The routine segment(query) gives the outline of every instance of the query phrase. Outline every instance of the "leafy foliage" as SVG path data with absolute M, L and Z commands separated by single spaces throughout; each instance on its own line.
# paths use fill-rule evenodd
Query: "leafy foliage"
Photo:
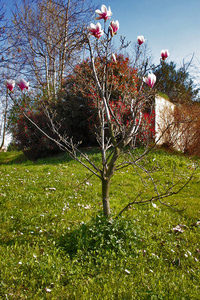
M 113 113 L 112 120 L 115 124 L 114 115 L 118 118 L 120 124 L 126 128 L 129 126 L 132 119 L 130 106 L 131 104 L 130 99 L 134 99 L 138 92 L 137 89 L 137 81 L 138 83 L 137 71 L 131 64 L 130 58 L 120 54 L 116 56 L 116 62 L 110 61 L 108 63 L 108 71 L 109 75 L 107 79 L 107 90 L 112 92 L 109 99 L 109 104 Z M 91 109 L 94 108 L 97 110 L 100 104 L 100 95 L 96 93 L 96 85 L 90 61 L 88 59 L 75 67 L 72 74 L 67 77 L 64 86 L 67 96 L 69 92 L 73 95 L 78 95 L 80 98 L 88 100 L 87 104 Z M 137 140 L 138 144 L 147 144 L 151 139 L 151 142 L 155 134 L 154 121 L 155 117 L 154 112 L 151 108 L 152 103 L 143 107 L 143 115 Z M 97 58 L 95 62 L 98 75 L 101 81 L 103 82 L 104 70 L 103 72 L 104 64 L 104 60 Z M 98 117 L 96 112 L 96 120 L 94 124 L 97 130 L 99 127 Z M 144 86 L 144 91 L 147 89 Z M 76 114 L 76 108 L 74 112 Z
M 178 130 L 177 135 L 179 134 L 182 138 L 182 151 L 190 155 L 195 155 L 200 156 L 200 103 L 197 102 L 192 105 L 185 104 L 180 107 L 177 107 L 174 113 L 174 117 L 175 121 L 178 125 Z
M 133 235 L 132 222 L 123 218 L 118 219 L 113 221 L 108 221 L 108 219 L 101 215 L 97 215 L 96 218 L 92 219 L 89 223 L 85 224 L 84 223 L 77 229 L 63 236 L 59 243 L 70 256 L 72 258 L 77 255 L 80 250 L 85 253 L 86 257 L 89 255 L 101 255 L 103 256 L 105 252 L 114 252 L 119 255 L 128 252 L 133 245 L 132 245 L 136 239 L 138 244 L 139 237 L 134 233 Z
M 119 121 L 125 125 L 126 125 L 130 117 L 130 99 L 134 98 L 137 93 L 137 72 L 131 65 L 130 59 L 121 54 L 116 56 L 117 62 L 109 61 L 107 65 L 109 76 L 107 74 L 107 87 L 105 87 L 111 94 L 109 102 L 114 114 L 117 113 L 117 117 L 121 120 Z M 92 107 L 98 108 L 100 104 L 100 95 L 96 91 L 96 84 L 93 73 L 90 60 L 85 60 L 74 68 L 73 73 L 68 76 L 64 85 L 66 91 L 74 95 L 78 95 L 80 97 L 89 99 L 89 105 Z M 97 58 L 95 61 L 96 68 L 98 76 L 103 83 L 104 79 L 105 58 L 103 59 Z
M 198 89 L 195 89 L 194 84 L 190 76 L 189 72 L 183 67 L 182 67 L 177 70 L 176 68 L 176 64 L 175 63 L 171 61 L 170 63 L 162 62 L 161 66 L 154 72 L 157 77 L 157 84 L 156 82 L 157 90 L 160 92 L 167 94 L 171 101 L 175 103 L 189 103 L 193 100 L 196 100 L 198 95 Z
M 47 102 L 44 97 L 38 94 L 33 100 L 27 97 L 25 106 L 21 103 L 25 108 L 25 110 L 29 109 L 28 116 L 51 137 L 58 138 L 52 131 L 52 126 L 43 108 L 47 105 L 50 116 L 53 122 L 61 135 L 65 135 L 73 138 L 74 143 L 81 142 L 82 146 L 96 146 L 97 144 L 95 132 L 99 131 L 98 111 L 99 101 L 99 96 L 95 92 L 95 82 L 89 60 L 85 60 L 80 64 L 76 66 L 72 74 L 67 77 L 64 83 L 57 100 Z M 137 72 L 131 65 L 129 58 L 122 55 L 116 55 L 117 63 L 111 61 L 108 65 L 109 71 L 112 75 L 109 79 L 109 85 L 108 90 L 112 89 L 110 104 L 113 111 L 117 116 L 123 126 L 127 127 L 131 121 L 130 108 L 130 102 L 126 102 L 137 93 Z M 60 150 L 57 145 L 45 137 L 23 114 L 23 109 L 19 111 L 19 107 L 13 106 L 10 116 L 10 129 L 13 134 L 14 141 L 18 149 L 23 151 L 29 159 L 34 159 L 51 155 L 56 153 Z M 138 142 L 144 144 L 154 137 L 155 132 L 154 125 L 154 114 L 149 112 L 144 107 L 144 112 L 138 136 Z M 97 62 L 97 68 L 100 78 L 103 76 L 103 64 L 99 59 Z
M 59 133 L 64 136 L 64 135 L 72 137 L 74 143 L 81 142 L 84 147 L 85 146 L 95 145 L 95 133 L 92 131 L 96 112 L 94 108 L 89 107 L 88 103 L 88 99 L 79 97 L 79 95 L 68 94 L 63 97 L 48 103 L 48 114 L 50 114 L 56 128 L 59 128 Z M 18 150 L 22 150 L 29 159 L 35 159 L 52 155 L 57 154 L 60 150 L 56 143 L 50 140 L 33 124 L 23 114 L 23 108 L 20 109 L 14 105 L 10 115 L 10 130 L 13 135 L 13 140 Z M 57 135 L 53 130 L 52 125 L 44 108 L 46 101 L 41 97 L 38 101 L 34 101 L 31 109 L 31 105 L 25 105 L 25 111 L 27 106 L 29 107 L 28 116 L 36 125 L 52 138 L 58 139 Z
M 59 147 L 54 143 L 43 135 L 38 129 L 35 125 L 34 125 L 22 114 L 19 118 L 17 122 L 17 127 L 15 132 L 13 132 L 13 137 L 16 146 L 18 150 L 23 150 L 24 154 L 30 159 L 34 160 L 38 158 L 52 155 L 59 152 Z M 36 125 L 40 126 L 43 130 L 51 136 L 54 137 L 53 133 L 48 125 L 48 119 L 42 111 L 35 113 L 29 111 L 28 116 L 34 121 Z

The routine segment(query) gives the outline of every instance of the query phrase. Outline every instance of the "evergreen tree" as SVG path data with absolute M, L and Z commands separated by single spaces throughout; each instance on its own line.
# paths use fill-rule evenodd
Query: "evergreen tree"
M 160 92 L 167 94 L 167 95 L 173 103 L 177 103 L 181 104 L 186 103 L 192 103 L 192 101 L 198 100 L 198 95 L 199 89 L 195 89 L 194 84 L 192 80 L 188 71 L 183 67 L 176 69 L 176 65 L 175 63 L 171 61 L 170 63 L 163 62 L 159 68 L 154 72 L 157 77 L 157 90 Z

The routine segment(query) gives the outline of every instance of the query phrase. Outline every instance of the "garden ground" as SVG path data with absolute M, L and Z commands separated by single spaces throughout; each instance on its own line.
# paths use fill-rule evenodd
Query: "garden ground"
M 72 160 L 65 154 L 52 158 L 40 160 L 36 162 L 27 161 L 21 152 L 0 153 L 0 225 L 1 229 L 0 242 L 0 299 L 128 299 L 199 299 L 200 289 L 200 247 L 199 243 L 200 237 L 200 193 L 199 189 L 200 177 L 200 171 L 197 169 L 191 182 L 179 194 L 166 199 L 167 203 L 177 204 L 176 208 L 186 208 L 181 212 L 177 212 L 156 202 L 145 205 L 134 205 L 120 217 L 116 218 L 121 209 L 133 199 L 141 188 L 140 181 L 132 169 L 125 169 L 114 176 L 111 186 L 111 197 L 112 219 L 109 221 L 102 216 L 101 189 L 100 182 L 94 176 L 86 180 L 90 176 L 89 172 L 76 162 Z M 148 164 L 154 164 L 159 161 L 163 167 L 160 171 L 155 172 L 155 177 L 164 187 L 170 184 L 166 176 L 174 180 L 184 177 L 186 181 L 193 171 L 195 163 L 199 163 L 199 159 L 193 159 L 161 150 L 150 154 Z M 98 162 L 101 158 L 97 150 L 91 150 L 89 154 Z

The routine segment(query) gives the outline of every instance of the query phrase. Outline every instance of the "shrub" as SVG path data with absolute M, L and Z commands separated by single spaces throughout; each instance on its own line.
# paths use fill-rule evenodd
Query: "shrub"
M 18 150 L 22 150 L 23 152 L 29 159 L 34 160 L 41 157 L 45 157 L 59 152 L 59 147 L 53 142 L 46 137 L 22 114 L 19 118 L 17 123 L 15 132 L 13 132 L 13 139 Z M 29 118 L 31 119 L 47 133 L 51 136 L 55 138 L 49 126 L 48 127 L 48 122 L 47 118 L 44 113 L 42 111 L 35 113 L 29 111 Z
M 182 105 L 181 107 L 177 107 L 174 113 L 174 117 L 175 121 L 178 125 L 179 136 L 181 136 L 181 144 L 180 146 L 182 151 L 190 155 L 200 155 L 200 105 L 196 104 L 192 104 L 194 105 Z
M 95 124 L 94 120 L 96 117 L 96 111 L 88 105 L 88 100 L 77 96 L 67 96 L 62 99 L 49 103 L 48 106 L 49 113 L 51 118 L 58 129 L 59 134 L 72 137 L 74 142 L 76 143 L 81 141 L 83 146 L 90 146 L 95 144 L 95 136 L 92 129 Z M 60 150 L 56 143 L 47 138 L 44 134 L 21 113 L 18 118 L 17 123 L 12 129 L 13 137 L 14 142 L 18 150 L 22 150 L 27 157 L 34 160 L 39 158 L 57 154 Z M 52 131 L 51 123 L 43 109 L 38 107 L 33 110 L 28 112 L 28 117 L 40 128 L 52 138 L 57 140 L 58 138 L 57 134 Z M 53 110 L 54 114 L 50 114 Z

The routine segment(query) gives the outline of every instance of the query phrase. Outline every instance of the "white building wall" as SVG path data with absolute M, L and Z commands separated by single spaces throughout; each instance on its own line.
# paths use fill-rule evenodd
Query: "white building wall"
M 156 96 L 155 101 L 155 131 L 156 135 L 155 136 L 155 140 L 158 145 L 167 144 L 171 145 L 173 148 L 179 151 L 183 151 L 183 145 L 182 132 L 183 128 L 181 128 L 182 125 L 175 123 L 174 117 L 175 105 L 171 102 L 170 101 L 159 96 Z

